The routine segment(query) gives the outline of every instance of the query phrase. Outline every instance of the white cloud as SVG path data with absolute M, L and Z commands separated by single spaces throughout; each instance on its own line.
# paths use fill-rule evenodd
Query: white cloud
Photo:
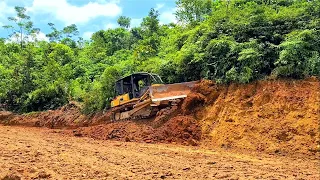
M 94 32 L 88 31 L 87 33 L 86 31 L 83 35 L 84 40 L 88 40 L 91 39 L 92 36 Z
M 0 28 L 2 28 L 5 24 L 6 26 L 8 22 L 7 17 L 12 16 L 12 15 L 14 12 L 14 8 L 7 5 L 6 2 L 0 0 L 1 1 L 0 4 Z
M 0 19 L 3 19 L 7 17 L 7 15 L 14 13 L 14 8 L 7 5 L 6 2 L 2 1 L 1 3 L 0 1 Z
M 88 21 L 97 17 L 115 17 L 121 14 L 122 11 L 117 2 L 113 1 L 105 2 L 106 1 L 93 2 L 89 2 L 88 4 L 81 6 L 76 6 L 68 3 L 67 0 L 34 0 L 31 7 L 28 7 L 28 10 L 34 13 L 46 13 L 54 15 L 57 19 L 63 22 L 67 25 L 71 24 L 84 23 L 88 22 Z
M 24 39 L 29 42 L 42 41 L 47 41 L 48 43 L 49 39 L 50 38 L 46 37 L 46 35 L 42 32 L 40 31 L 39 33 L 26 36 L 25 34 L 22 35 L 23 39 Z M 16 36 L 12 36 L 7 42 L 20 42 L 20 37 L 21 37 L 18 33 Z
M 131 22 L 131 27 L 136 27 L 140 26 L 141 23 L 143 19 L 141 18 L 135 18 L 137 19 L 132 19 Z
M 36 39 L 39 41 L 47 41 L 48 43 L 49 39 L 47 36 L 46 38 L 46 36 L 43 32 L 40 32 L 36 35 Z
M 163 8 L 165 5 L 166 4 L 156 4 L 156 6 L 155 10 L 159 10 Z
M 161 13 L 159 17 L 160 23 L 161 24 L 177 23 L 178 22 L 176 18 L 174 13 L 176 12 L 176 8 L 174 8 L 172 9 Z
M 108 23 L 105 27 L 105 29 L 113 29 L 117 27 L 119 25 L 112 23 Z

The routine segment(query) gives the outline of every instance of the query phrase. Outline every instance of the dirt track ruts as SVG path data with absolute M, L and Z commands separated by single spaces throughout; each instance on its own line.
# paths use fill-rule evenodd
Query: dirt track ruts
M 319 163 L 318 160 L 296 158 L 271 155 L 253 155 L 237 154 L 220 150 L 215 151 L 211 150 L 202 149 L 198 147 L 187 147 L 175 145 L 134 143 L 130 142 L 103 141 L 86 138 L 81 138 L 64 135 L 57 130 L 35 128 L 19 127 L 0 126 L 0 179 L 8 175 L 16 174 L 24 179 L 36 179 L 40 178 L 57 179 L 159 179 L 163 178 L 172 179 L 320 179 Z

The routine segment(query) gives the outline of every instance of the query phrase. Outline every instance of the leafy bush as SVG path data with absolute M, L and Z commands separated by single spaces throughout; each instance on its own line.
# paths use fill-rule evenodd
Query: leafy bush
M 67 102 L 66 90 L 61 86 L 56 84 L 52 84 L 47 87 L 42 88 L 34 91 L 28 94 L 28 98 L 23 102 L 23 107 L 22 109 L 26 112 L 36 111 L 40 111 L 50 109 L 55 109 L 67 103 L 68 101 Z
M 87 92 L 84 98 L 84 107 L 83 112 L 87 114 L 89 114 L 93 112 L 101 110 L 106 106 L 107 101 L 108 100 L 104 98 L 106 97 L 104 94 L 101 83 L 96 81 L 91 85 L 93 85 L 91 89 Z
M 280 44 L 281 51 L 279 58 L 275 63 L 276 67 L 273 72 L 279 77 L 286 77 L 301 78 L 306 77 L 312 75 L 319 75 L 319 68 L 320 62 L 319 58 L 320 48 L 318 40 L 319 40 L 319 32 L 312 30 L 305 30 L 301 31 L 295 31 L 289 34 L 288 35 L 286 41 Z

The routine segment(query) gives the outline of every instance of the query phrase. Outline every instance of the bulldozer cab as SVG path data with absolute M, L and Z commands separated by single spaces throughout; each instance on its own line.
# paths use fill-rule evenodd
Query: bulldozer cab
M 127 99 L 132 99 L 141 97 L 148 89 L 148 87 L 152 85 L 153 84 L 163 84 L 163 82 L 160 77 L 156 74 L 150 73 L 140 72 L 142 73 L 135 73 L 120 79 L 115 83 L 115 92 L 116 96 L 126 95 L 127 93 Z

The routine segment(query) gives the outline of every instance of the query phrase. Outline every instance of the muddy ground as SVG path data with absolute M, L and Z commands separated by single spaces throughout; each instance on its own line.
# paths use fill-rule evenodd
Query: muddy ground
M 89 138 L 82 138 L 65 135 L 59 130 L 55 130 L 43 128 L 21 127 L 0 126 L 0 178 L 11 177 L 22 177 L 22 179 L 319 179 L 319 161 L 315 158 L 297 158 L 276 155 L 256 154 L 246 154 L 234 153 L 212 149 L 203 149 L 198 147 L 161 144 L 151 144 L 131 142 L 108 141 L 96 140 Z

